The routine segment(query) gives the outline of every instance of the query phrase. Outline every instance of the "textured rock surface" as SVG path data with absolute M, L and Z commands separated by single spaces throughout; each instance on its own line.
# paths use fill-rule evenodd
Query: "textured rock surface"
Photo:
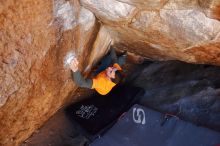
M 76 88 L 70 77 L 70 71 L 64 67 L 64 56 L 70 51 L 75 51 L 80 61 L 80 69 L 86 68 L 87 63 L 93 64 L 94 55 L 90 58 L 91 47 L 94 41 L 96 44 L 103 43 L 109 39 L 108 35 L 104 35 L 102 40 L 95 40 L 100 28 L 93 14 L 84 8 L 80 7 L 79 3 L 75 0 L 67 1 L 63 0 L 45 1 L 38 0 L 34 1 L 29 0 L 19 1 L 8 0 L 0 2 L 0 78 L 0 145 L 8 146 L 17 145 L 24 140 L 38 128 L 55 112 L 63 105 L 68 98 L 68 96 Z M 97 54 L 102 55 L 100 49 L 104 52 L 106 48 L 97 48 L 93 54 Z
M 122 3 L 115 0 L 104 0 L 106 1 L 98 0 L 81 0 L 81 4 L 82 3 L 84 7 L 89 8 L 91 11 L 96 12 L 96 16 L 102 20 L 108 23 L 115 22 L 120 22 L 122 23 L 128 21 L 131 16 L 135 13 L 135 7 L 132 6 L 126 3 Z M 105 19 L 102 19 L 103 18 Z
M 100 0 L 95 1 L 89 0 L 81 0 L 82 5 L 91 10 L 101 21 L 107 25 L 113 39 L 115 39 L 116 46 L 120 47 L 124 47 L 134 52 L 147 57 L 162 60 L 171 59 L 175 59 L 193 63 L 204 63 L 220 65 L 219 59 L 220 41 L 220 22 L 218 18 L 220 14 L 219 8 L 220 2 L 219 0 L 204 1 L 194 0 L 181 0 L 177 1 L 171 0 L 158 0 L 154 1 L 150 0 L 145 1 L 141 0 L 109 0 L 105 2 Z M 124 11 L 123 15 L 118 13 L 118 6 Z M 123 9 L 124 7 L 128 8 L 127 4 L 130 4 L 130 13 L 127 13 L 127 9 Z M 109 15 L 114 15 L 114 17 L 109 17 Z

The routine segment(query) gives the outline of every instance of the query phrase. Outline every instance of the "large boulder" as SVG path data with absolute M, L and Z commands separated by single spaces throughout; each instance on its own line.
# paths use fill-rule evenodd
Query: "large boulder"
M 196 0 L 181 0 L 177 1 L 169 0 L 158 0 L 154 1 L 150 0 L 145 1 L 143 0 L 109 0 L 105 1 L 99 0 L 81 0 L 82 5 L 93 12 L 105 25 L 107 25 L 112 37 L 115 41 L 115 45 L 121 48 L 123 47 L 133 52 L 153 59 L 162 60 L 180 60 L 192 63 L 203 63 L 220 65 L 219 55 L 220 53 L 220 24 L 219 20 L 220 12 L 219 8 L 220 4 L 219 0 L 204 1 Z
M 18 1 L 8 0 L 0 2 L 0 75 L 0 130 L 0 145 L 9 146 L 18 145 L 27 138 L 61 107 L 69 99 L 76 87 L 70 76 L 70 70 L 66 68 L 64 60 L 66 55 L 72 51 L 76 53 L 80 62 L 80 68 L 83 72 L 87 66 L 94 64 L 97 60 L 96 56 L 104 54 L 111 38 L 106 33 L 105 28 L 100 29 L 100 26 L 96 20 L 95 16 L 88 10 L 80 6 L 77 0 L 72 0 L 68 1 L 62 0 L 46 1 L 36 0 L 34 1 L 30 0 Z M 103 38 L 96 39 L 100 34 Z M 96 44 L 93 52 L 93 43 Z M 90 72 L 88 67 L 87 72 Z M 92 51 L 94 55 L 91 56 Z

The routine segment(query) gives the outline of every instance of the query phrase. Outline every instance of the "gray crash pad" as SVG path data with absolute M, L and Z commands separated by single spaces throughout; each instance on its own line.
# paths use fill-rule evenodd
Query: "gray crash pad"
M 124 116 L 119 119 L 119 120 L 104 136 L 97 139 L 90 146 L 218 146 L 220 143 L 220 133 L 211 130 L 206 128 L 196 126 L 190 123 L 181 120 L 176 117 L 164 118 L 164 114 L 154 111 L 142 106 L 138 105 L 134 105 Z

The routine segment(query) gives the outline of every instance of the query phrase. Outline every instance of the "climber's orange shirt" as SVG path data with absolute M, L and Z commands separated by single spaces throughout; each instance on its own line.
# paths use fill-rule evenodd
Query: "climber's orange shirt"
M 111 90 L 116 84 L 110 80 L 108 78 L 106 74 L 106 71 L 105 70 L 103 71 L 96 76 L 93 80 L 92 90 L 93 89 L 95 89 L 99 94 L 104 95 L 108 94 Z M 120 66 L 116 63 L 112 66 L 114 67 L 118 69 L 118 70 L 122 70 Z

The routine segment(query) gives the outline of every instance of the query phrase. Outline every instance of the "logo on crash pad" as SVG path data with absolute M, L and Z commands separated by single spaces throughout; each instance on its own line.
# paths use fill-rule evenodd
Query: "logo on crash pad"
M 93 105 L 81 105 L 80 109 L 76 111 L 76 115 L 77 115 L 82 118 L 85 119 L 90 119 L 90 117 L 95 116 L 96 112 L 97 112 L 98 108 Z
M 133 121 L 138 124 L 143 124 L 143 126 L 146 122 L 145 117 L 145 113 L 143 109 L 139 108 L 133 108 Z

